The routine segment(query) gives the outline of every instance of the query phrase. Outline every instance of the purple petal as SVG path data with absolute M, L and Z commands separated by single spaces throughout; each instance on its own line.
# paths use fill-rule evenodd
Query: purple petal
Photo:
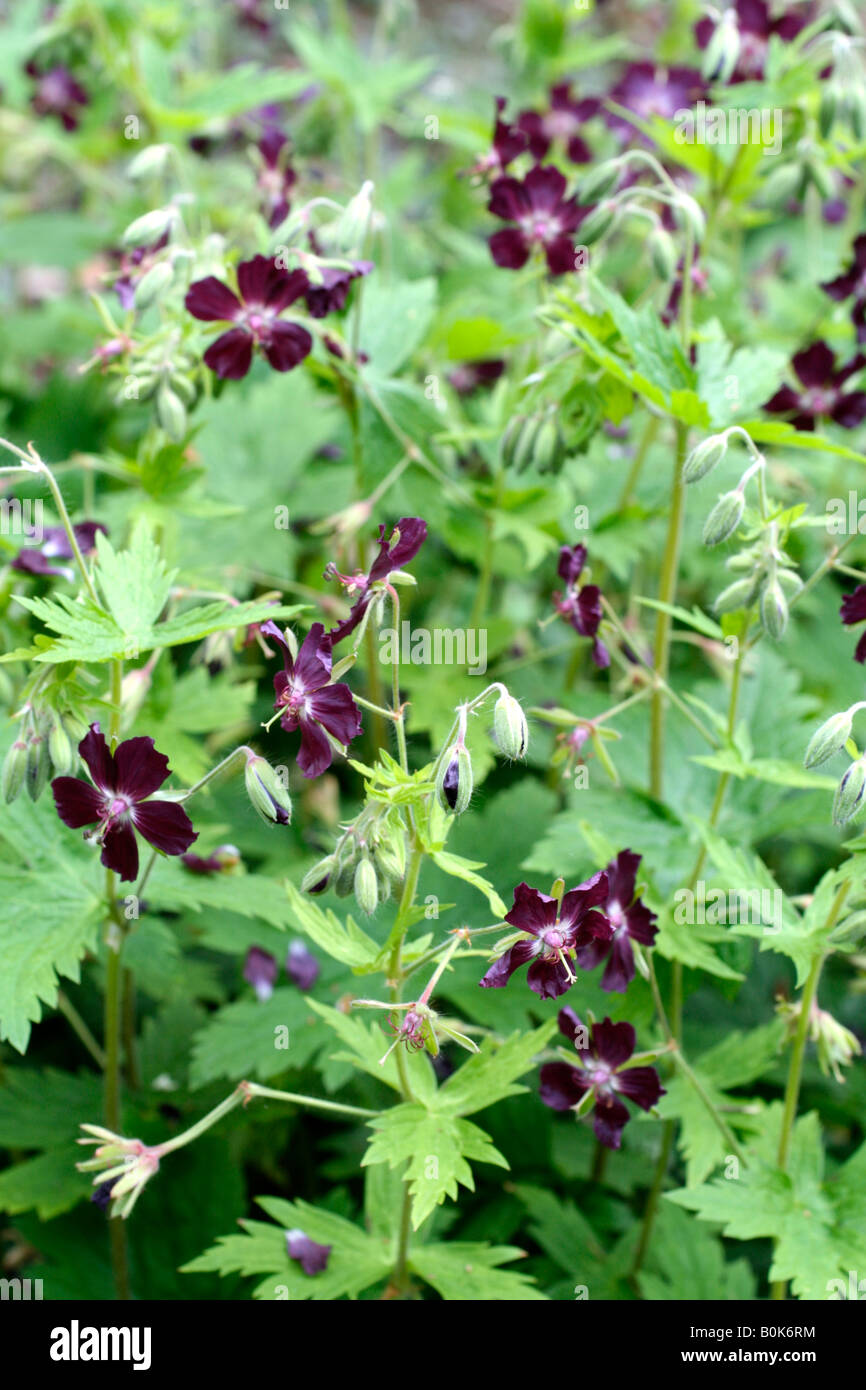
M 384 578 L 393 571 L 401 568 L 416 556 L 427 535 L 427 525 L 423 519 L 415 517 L 402 517 L 393 529 L 389 539 L 385 541 L 385 527 L 381 525 L 378 541 L 379 553 L 372 566 L 368 578 L 368 584 Z
M 308 330 L 296 323 L 275 323 L 270 330 L 269 340 L 262 345 L 264 353 L 269 363 L 276 371 L 286 372 L 294 368 L 310 354 L 314 342 Z
M 501 988 L 505 986 L 516 969 L 530 961 L 538 952 L 540 948 L 535 940 L 523 940 L 516 943 L 493 963 L 479 982 L 482 988 Z
M 594 1133 L 599 1142 L 606 1148 L 619 1149 L 621 1142 L 622 1131 L 629 1118 L 629 1112 L 622 1103 L 613 1098 L 599 1097 L 594 1108 Z
M 59 776 L 52 781 L 51 786 L 58 815 L 69 828 L 77 829 L 99 822 L 102 814 L 103 796 L 97 789 L 81 779 L 68 776 Z
M 319 776 L 330 767 L 333 757 L 333 750 L 325 734 L 319 725 L 311 719 L 301 716 L 299 722 L 301 733 L 301 745 L 297 759 L 298 765 L 304 777 L 310 779 Z
M 827 344 L 821 340 L 793 356 L 792 364 L 799 379 L 805 387 L 818 387 L 825 383 L 833 374 L 835 356 Z
M 624 908 L 630 905 L 634 897 L 637 871 L 641 862 L 641 856 L 627 849 L 620 852 L 615 859 L 605 867 L 608 879 L 610 900 L 615 900 Z
M 576 583 L 585 565 L 587 557 L 587 551 L 585 546 L 580 543 L 572 547 L 564 546 L 560 549 L 557 573 L 569 587 Z
M 593 1050 L 601 1061 L 614 1069 L 620 1066 L 631 1057 L 635 1047 L 635 1031 L 632 1025 L 626 1022 L 613 1023 L 608 1017 L 594 1025 L 592 1034 Z
M 573 980 L 564 962 L 558 959 L 550 960 L 546 958 L 536 960 L 530 965 L 527 975 L 527 982 L 531 990 L 542 999 L 557 998 L 566 993 L 571 987 Z
M 134 882 L 138 876 L 139 856 L 135 835 L 130 822 L 125 820 L 114 824 L 107 829 L 104 836 L 101 861 L 104 866 L 118 873 L 121 881 Z
M 557 900 L 530 887 L 526 882 L 522 882 L 514 889 L 514 905 L 506 915 L 504 920 L 517 929 L 537 935 L 545 929 L 555 924 L 557 913 Z
M 185 299 L 185 308 L 196 318 L 203 321 L 230 321 L 235 319 L 241 311 L 242 307 L 236 295 L 224 284 L 212 275 L 192 284 L 187 292 Z
M 609 992 L 625 993 L 636 972 L 633 949 L 629 938 L 625 931 L 621 929 L 614 937 L 610 945 L 610 957 L 600 983 L 602 990 Z
M 301 644 L 292 672 L 293 678 L 299 681 L 308 692 L 317 690 L 328 683 L 332 667 L 331 642 L 321 623 L 314 623 Z
M 576 1046 L 580 1041 L 582 1045 L 588 1037 L 588 1031 L 574 1010 L 569 1006 L 565 1006 L 558 1011 L 557 1020 L 560 1033 Z
M 501 268 L 521 269 L 529 259 L 530 247 L 523 232 L 518 228 L 505 228 L 494 233 L 489 239 L 489 245 L 494 263 Z
M 666 1093 L 661 1086 L 655 1069 L 651 1066 L 638 1066 L 618 1072 L 613 1084 L 620 1093 L 626 1096 L 644 1110 L 648 1111 L 656 1104 L 661 1096 Z
M 182 855 L 198 837 L 186 812 L 181 805 L 170 801 L 153 800 L 137 804 L 133 809 L 132 814 L 133 822 L 145 840 L 153 847 L 170 856 Z
M 294 1229 L 286 1232 L 286 1242 L 288 1254 L 290 1258 L 299 1262 L 307 1275 L 314 1276 L 324 1271 L 327 1266 L 332 1247 L 328 1245 L 322 1245 L 312 1241 L 301 1229 Z
M 298 987 L 305 992 L 310 990 L 315 984 L 319 977 L 321 968 L 317 959 L 307 948 L 303 941 L 295 940 L 290 943 L 286 964 L 287 974 Z
M 252 946 L 248 950 L 243 969 L 243 978 L 252 985 L 260 1001 L 268 1000 L 273 993 L 273 988 L 278 976 L 279 968 L 276 959 L 268 952 L 256 946 Z
M 117 776 L 115 764 L 107 742 L 101 731 L 99 723 L 93 723 L 79 744 L 78 749 L 79 754 L 89 769 L 93 781 L 99 789 L 114 791 L 117 785 Z
M 506 176 L 495 180 L 491 186 L 488 211 L 506 221 L 517 221 L 532 209 L 523 184 L 517 178 Z
M 120 743 L 114 752 L 115 776 L 114 790 L 127 796 L 135 802 L 142 801 L 160 788 L 168 777 L 170 769 L 168 759 L 165 755 L 156 751 L 153 739 L 148 737 L 135 737 Z
M 312 717 L 343 745 L 348 745 L 361 731 L 361 716 L 348 686 L 342 683 L 319 689 L 308 699 L 308 707 Z
M 204 362 L 220 379 L 239 380 L 246 376 L 252 363 L 253 340 L 252 335 L 244 328 L 239 327 L 230 330 L 218 338 L 204 353 Z
M 842 395 L 830 413 L 832 419 L 843 428 L 849 429 L 854 428 L 866 418 L 866 393 L 859 391 Z
M 577 1105 L 590 1086 L 583 1073 L 576 1067 L 564 1062 L 545 1063 L 540 1070 L 540 1097 L 544 1104 L 556 1111 L 567 1111 Z
M 525 179 L 524 184 L 533 211 L 554 212 L 558 210 L 566 190 L 566 177 L 553 165 L 546 166 L 536 165 L 530 170 Z
M 866 620 L 866 585 L 858 585 L 852 593 L 844 596 L 840 609 L 840 615 L 844 625 L 851 625 Z

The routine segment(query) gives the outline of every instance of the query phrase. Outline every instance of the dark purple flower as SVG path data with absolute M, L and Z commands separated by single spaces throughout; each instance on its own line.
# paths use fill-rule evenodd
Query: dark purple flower
M 58 575 L 68 578 L 72 575 L 71 567 L 56 565 L 56 560 L 68 560 L 74 556 L 66 530 L 61 526 L 45 528 L 41 545 L 23 548 L 11 563 L 11 567 L 17 571 L 40 575 Z M 107 534 L 105 526 L 100 523 L 88 521 L 73 525 L 76 541 L 83 555 L 88 556 L 94 551 L 96 534 L 100 531 Z
M 102 1183 L 95 1187 L 90 1197 L 90 1202 L 97 1206 L 101 1211 L 107 1211 L 111 1204 L 112 1200 L 112 1190 L 117 1179 L 112 1178 Z
M 603 669 L 610 665 L 610 655 L 605 645 L 597 635 L 602 616 L 601 593 L 598 587 L 591 584 L 580 587 L 578 582 L 586 561 L 587 553 L 585 546 L 578 544 L 572 547 L 566 546 L 561 547 L 558 568 L 559 577 L 564 580 L 567 587 L 563 594 L 556 592 L 553 596 L 554 605 L 561 616 L 565 618 L 580 635 L 593 639 L 592 658 L 596 666 Z
M 610 100 L 631 111 L 642 120 L 649 121 L 654 115 L 670 121 L 678 111 L 690 107 L 706 90 L 704 81 L 698 71 L 686 66 L 663 67 L 649 60 L 629 64 L 610 93 Z M 635 134 L 634 127 L 614 112 L 607 117 L 609 125 L 627 138 Z
M 734 0 L 740 44 L 738 59 L 730 80 L 735 83 L 750 80 L 759 80 L 763 78 L 769 39 L 773 34 L 787 43 L 793 40 L 814 17 L 815 7 L 809 4 L 784 9 L 780 15 L 774 17 L 766 0 Z M 706 49 L 717 25 L 710 17 L 699 20 L 695 27 L 696 40 L 701 49 Z
M 556 167 L 535 165 L 522 181 L 509 175 L 496 179 L 491 186 L 488 208 L 491 213 L 512 225 L 494 233 L 489 239 L 493 261 L 502 268 L 519 269 L 526 263 L 534 247 L 543 250 L 550 273 L 557 276 L 575 268 L 575 250 L 573 234 L 590 209 L 579 207 L 575 198 L 565 199 L 566 178 Z
M 514 905 L 505 918 L 506 923 L 528 934 L 494 962 L 480 982 L 483 988 L 504 988 L 515 969 L 531 961 L 527 978 L 529 986 L 541 998 L 555 998 L 568 991 L 575 978 L 567 957 L 596 938 L 609 939 L 612 927 L 598 909 L 606 900 L 609 892 L 607 876 L 602 871 L 565 894 L 560 905 L 557 899 L 542 893 L 523 882 L 514 891 Z
M 94 785 L 70 776 L 56 777 L 51 784 L 57 810 L 62 821 L 73 829 L 97 824 L 96 840 L 102 845 L 101 863 L 119 874 L 122 881 L 133 881 L 137 877 L 139 857 L 135 831 L 154 848 L 169 856 L 181 856 L 198 837 L 182 805 L 153 797 L 170 773 L 167 757 L 156 751 L 151 737 L 136 737 L 120 742 L 112 754 L 98 723 L 93 723 L 77 749 L 89 770 Z
M 575 1108 L 590 1091 L 594 1098 L 594 1132 L 599 1142 L 607 1148 L 620 1148 L 622 1131 L 631 1116 L 619 1096 L 624 1096 L 646 1111 L 650 1110 L 665 1092 L 653 1066 L 626 1066 L 635 1049 L 635 1029 L 626 1022 L 613 1023 L 608 1017 L 587 1030 L 571 1008 L 565 1007 L 558 1014 L 560 1031 L 573 1042 L 578 1052 L 583 1054 L 579 1066 L 563 1062 L 546 1063 L 540 1070 L 540 1097 L 553 1110 L 564 1111 Z
M 513 161 L 527 149 L 528 141 L 526 134 L 515 125 L 502 120 L 502 114 L 506 105 L 506 98 L 497 96 L 495 104 L 495 122 L 491 150 L 477 160 L 468 173 L 474 175 L 499 177 Z
M 236 267 L 239 296 L 212 275 L 192 284 L 185 298 L 185 307 L 197 319 L 208 322 L 227 321 L 237 325 L 220 336 L 205 352 L 204 361 L 219 377 L 234 380 L 243 378 L 250 369 L 254 347 L 260 347 L 271 366 L 279 372 L 286 372 L 297 366 L 311 351 L 313 342 L 308 330 L 298 323 L 281 321 L 280 314 L 303 295 L 310 284 L 303 270 L 285 271 L 277 267 L 272 259 L 258 255 Z
M 314 986 L 319 977 L 321 968 L 317 959 L 307 948 L 302 940 L 293 940 L 289 946 L 286 964 L 286 972 L 291 979 L 302 991 L 308 991 Z
M 257 182 L 263 201 L 263 212 L 271 228 L 276 228 L 288 215 L 290 208 L 290 192 L 298 177 L 289 162 L 290 144 L 287 136 L 274 126 L 267 126 L 259 140 L 258 149 L 262 160 Z
M 343 683 L 331 684 L 332 657 L 330 637 L 325 635 L 322 623 L 313 624 L 294 658 L 287 636 L 282 634 L 274 621 L 270 620 L 261 626 L 262 634 L 276 641 L 284 653 L 284 670 L 274 675 L 275 709 L 281 712 L 280 727 L 289 732 L 301 729 L 301 744 L 297 759 L 300 770 L 307 779 L 317 777 L 330 766 L 334 755 L 329 735 L 344 747 L 361 731 L 361 717 L 348 686 Z
M 554 86 L 550 92 L 549 109 L 542 112 L 530 110 L 521 113 L 516 122 L 518 129 L 526 134 L 530 152 L 537 161 L 544 160 L 554 143 L 562 146 L 571 162 L 581 164 L 589 163 L 593 155 L 581 134 L 584 123 L 600 111 L 600 102 L 595 98 L 576 99 L 571 92 L 571 84 L 566 82 Z
M 853 247 L 854 257 L 849 269 L 833 280 L 824 283 L 820 286 L 833 300 L 840 302 L 853 297 L 854 301 L 852 317 L 855 326 L 858 344 L 866 341 L 866 232 L 856 238 Z
M 843 624 L 847 626 L 852 626 L 866 620 L 866 585 L 858 585 L 852 593 L 844 596 L 840 610 L 840 614 Z M 854 660 L 862 664 L 866 659 L 866 630 L 859 639 L 855 652 Z
M 625 849 L 606 868 L 610 894 L 601 909 L 614 931 L 609 939 L 596 939 L 578 951 L 577 958 L 581 969 L 591 970 L 606 959 L 607 963 L 601 982 L 601 988 L 606 991 L 624 993 L 635 974 L 635 962 L 631 942 L 636 941 L 645 946 L 651 945 L 657 933 L 656 916 L 635 895 L 636 875 L 642 856 Z
M 336 644 L 358 627 L 377 592 L 374 586 L 384 584 L 391 573 L 401 568 L 416 556 L 427 535 L 427 524 L 422 518 L 405 517 L 400 519 L 386 539 L 386 526 L 380 524 L 377 544 L 379 552 L 367 575 L 358 572 L 351 576 L 341 575 L 331 563 L 325 570 L 325 578 L 337 578 L 351 597 L 358 596 L 348 617 L 328 633 L 332 644 Z
M 90 100 L 88 94 L 64 65 L 57 65 L 43 72 L 32 62 L 27 64 L 26 71 L 34 80 L 36 85 L 30 102 L 38 115 L 56 115 L 67 131 L 75 130 L 79 124 L 80 108 L 89 104 Z
M 240 862 L 240 852 L 234 845 L 221 845 L 214 850 L 211 855 L 205 857 L 192 853 L 187 853 L 181 856 L 181 863 L 191 873 L 203 876 L 208 876 L 218 873 L 228 872 L 235 868 Z
M 279 971 L 278 963 L 270 953 L 256 946 L 251 946 L 247 952 L 243 970 L 243 978 L 252 985 L 259 1000 L 264 1001 L 271 997 Z
M 827 417 L 846 429 L 854 428 L 866 418 L 866 391 L 843 392 L 842 388 L 846 381 L 866 364 L 866 356 L 859 354 L 842 367 L 836 367 L 835 355 L 825 342 L 819 341 L 794 356 L 792 365 L 804 389 L 800 391 L 785 385 L 763 407 L 770 412 L 790 415 L 791 423 L 799 430 L 814 430 L 818 418 Z
M 501 377 L 507 365 L 503 359 L 477 359 L 457 366 L 449 373 L 447 379 L 454 390 L 460 395 L 470 395 L 481 386 L 491 384 Z
M 300 1263 L 305 1273 L 310 1276 L 314 1276 L 324 1271 L 327 1266 L 332 1246 L 318 1244 L 311 1239 L 301 1230 L 296 1228 L 286 1232 L 287 1251 L 290 1258 Z
M 371 261 L 359 260 L 346 267 L 322 265 L 319 269 L 320 280 L 315 282 L 311 279 L 304 296 L 307 307 L 313 318 L 322 319 L 332 312 L 339 311 L 344 308 L 352 281 L 371 272 L 375 266 Z

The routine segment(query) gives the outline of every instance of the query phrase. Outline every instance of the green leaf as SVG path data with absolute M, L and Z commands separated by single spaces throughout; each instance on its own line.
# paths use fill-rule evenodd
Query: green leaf
M 436 302 L 437 281 L 432 277 L 414 281 L 381 282 L 374 276 L 363 288 L 363 312 L 361 332 L 361 346 L 378 376 L 391 377 L 402 367 L 425 337 L 432 321 Z M 399 334 L 394 332 L 395 322 L 400 324 Z
M 381 953 L 381 946 L 369 936 L 348 916 L 344 926 L 331 910 L 324 910 L 307 896 L 301 893 L 294 884 L 287 882 L 285 888 L 289 903 L 291 924 L 306 934 L 312 941 L 333 958 L 361 973 L 375 964 Z
M 468 1158 L 508 1168 L 507 1161 L 481 1129 L 469 1122 L 413 1102 L 407 1102 L 393 1108 L 369 1123 L 374 1132 L 361 1166 L 386 1162 L 393 1168 L 408 1161 L 404 1178 L 409 1184 L 412 1197 L 412 1223 L 416 1230 L 446 1196 L 456 1200 L 460 1183 L 474 1192 L 474 1181 Z
M 529 1034 L 516 1033 L 500 1044 L 488 1037 L 484 1039 L 478 1053 L 470 1058 L 447 1080 L 436 1097 L 436 1112 L 464 1116 L 475 1112 L 508 1097 L 525 1091 L 526 1087 L 514 1083 L 534 1066 L 536 1059 L 554 1036 L 557 1025 L 554 1017 Z
M 241 999 L 221 1008 L 195 1037 L 190 1075 L 191 1087 L 196 1088 L 221 1079 L 235 1081 L 254 1076 L 264 1081 L 291 1069 L 302 1069 L 328 1040 L 329 1035 L 310 1012 L 306 999 L 296 988 L 282 987 L 275 990 L 267 1000 Z
M 529 1213 L 529 1230 L 533 1238 L 553 1261 L 577 1284 L 584 1284 L 593 1299 L 609 1296 L 606 1286 L 608 1276 L 605 1270 L 606 1254 L 591 1225 L 573 1201 L 564 1200 L 547 1189 L 520 1184 L 515 1186 L 516 1194 Z
M 20 1066 L 6 1070 L 0 1092 L 0 1147 L 24 1149 L 51 1148 L 61 1139 L 78 1137 L 78 1125 L 101 1112 L 101 1080 L 95 1073 L 80 1073 L 76 1075 L 49 1068 L 39 1071 Z
M 87 1195 L 91 1186 L 88 1175 L 77 1172 L 74 1164 L 81 1159 L 82 1151 L 72 1142 L 12 1166 L 0 1175 L 0 1209 L 12 1214 L 34 1209 L 41 1220 L 47 1221 L 73 1207 Z
M 412 1249 L 409 1261 L 410 1269 L 434 1288 L 445 1301 L 543 1301 L 546 1296 L 535 1288 L 527 1276 L 500 1270 L 498 1266 L 523 1257 L 525 1252 L 515 1247 L 489 1245 L 476 1242 L 448 1242 L 431 1244 Z
M 277 1225 L 247 1219 L 239 1221 L 246 1234 L 220 1237 L 214 1246 L 181 1268 L 184 1273 L 214 1272 L 222 1276 L 233 1272 L 246 1276 L 266 1275 L 253 1292 L 253 1298 L 265 1300 L 305 1300 L 330 1301 L 346 1297 L 353 1298 L 365 1289 L 385 1279 L 393 1268 L 394 1254 L 389 1241 L 368 1235 L 353 1223 L 335 1214 L 299 1201 L 291 1203 L 279 1198 L 257 1198 L 258 1203 Z M 289 1258 L 286 1243 L 286 1232 L 300 1228 L 312 1241 L 332 1247 L 326 1269 L 317 1275 L 307 1275 L 298 1262 Z
M 722 1244 L 718 1239 L 674 1207 L 664 1205 L 659 1213 L 647 1261 L 647 1267 L 638 1277 L 643 1298 L 656 1301 L 680 1301 L 753 1300 L 756 1296 L 754 1275 L 746 1259 L 726 1262 Z
M 363 1070 L 395 1091 L 401 1092 L 402 1086 L 394 1051 L 382 1063 L 382 1059 L 388 1049 L 389 1039 L 384 1030 L 373 1023 L 367 1024 L 358 1017 L 343 1013 L 310 997 L 307 1001 L 308 1005 L 325 1020 L 346 1046 L 346 1050 L 333 1054 L 333 1060 L 346 1061 Z M 436 1093 L 435 1075 L 426 1056 L 418 1052 L 408 1052 L 405 1062 L 413 1094 L 426 1104 Z
M 485 867 L 485 863 L 468 860 L 447 851 L 433 849 L 429 856 L 438 867 L 451 876 L 457 877 L 469 883 L 485 896 L 492 910 L 500 919 L 504 917 L 508 909 L 492 885 L 475 871 Z

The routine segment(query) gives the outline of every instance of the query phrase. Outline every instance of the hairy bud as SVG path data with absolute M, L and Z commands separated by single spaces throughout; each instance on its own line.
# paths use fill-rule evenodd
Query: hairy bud
M 292 804 L 288 791 L 282 784 L 277 774 L 266 759 L 258 755 L 251 755 L 247 760 L 245 768 L 245 781 L 247 793 L 254 808 L 264 821 L 277 824 L 289 824 L 291 820 Z
M 450 749 L 443 762 L 436 780 L 436 794 L 441 806 L 456 815 L 462 814 L 467 808 L 471 799 L 473 788 L 473 776 L 470 756 L 464 744 L 457 744 Z
M 501 752 L 509 759 L 524 758 L 528 743 L 528 727 L 525 715 L 519 702 L 507 692 L 503 692 L 498 699 L 494 709 L 493 737 Z

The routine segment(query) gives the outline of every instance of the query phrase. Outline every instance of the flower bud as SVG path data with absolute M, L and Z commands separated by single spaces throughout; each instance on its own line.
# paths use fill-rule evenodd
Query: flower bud
M 48 737 L 48 751 L 54 771 L 59 775 L 67 775 L 72 771 L 75 755 L 70 739 L 60 719 L 56 718 L 52 723 Z
M 4 760 L 0 782 L 3 798 L 6 804 L 14 802 L 22 789 L 26 773 L 28 757 L 27 745 L 22 739 L 17 739 L 11 745 Z
M 372 194 L 374 186 L 368 179 L 346 206 L 342 214 L 336 222 L 329 227 L 331 246 L 334 252 L 351 254 L 361 250 L 373 216 Z
M 303 878 L 300 886 L 302 891 L 312 895 L 320 894 L 328 888 L 334 867 L 335 857 L 331 855 L 321 860 L 310 869 Z
M 160 240 L 173 226 L 177 216 L 175 208 L 169 207 L 148 212 L 131 223 L 123 233 L 122 242 L 125 247 L 130 248 L 146 247 Z
M 852 717 L 850 711 L 844 711 L 833 715 L 818 729 L 809 742 L 804 759 L 805 768 L 811 768 L 821 765 L 836 753 L 842 751 L 851 733 L 852 725 Z
M 862 758 L 851 764 L 841 779 L 835 794 L 832 812 L 833 823 L 837 826 L 843 826 L 853 819 L 860 809 L 866 787 L 866 769 Z
M 441 807 L 457 815 L 462 814 L 467 808 L 471 799 L 473 788 L 473 779 L 470 755 L 463 743 L 452 746 L 442 763 L 436 782 L 436 794 Z
M 391 838 L 386 839 L 377 844 L 375 852 L 375 859 L 377 867 L 391 882 L 398 882 L 404 877 L 406 869 L 405 840 L 401 832 Z
M 577 192 L 577 200 L 582 205 L 590 205 L 596 203 L 607 195 L 618 181 L 622 167 L 618 159 L 603 161 L 581 180 Z
M 738 528 L 745 509 L 745 499 L 742 492 L 735 490 L 721 496 L 706 519 L 703 531 L 703 543 L 708 546 L 715 546 L 730 538 Z
M 718 596 L 713 606 L 716 613 L 723 613 L 750 608 L 754 601 L 756 594 L 756 583 L 753 577 L 735 581 Z
M 679 221 L 691 229 L 695 241 L 701 242 L 705 234 L 706 222 L 703 212 L 696 200 L 689 194 L 678 190 L 675 206 L 675 211 L 679 213 Z
M 605 199 L 594 208 L 580 225 L 579 233 L 582 244 L 589 246 L 605 235 L 613 223 L 617 208 L 617 204 L 611 199 Z
M 254 808 L 262 819 L 270 823 L 283 824 L 290 824 L 292 806 L 288 791 L 282 784 L 276 772 L 263 757 L 254 754 L 247 758 L 245 769 L 245 781 L 247 793 Z
M 775 576 L 765 584 L 760 596 L 759 612 L 762 628 L 775 640 L 780 640 L 786 629 L 788 621 L 788 605 L 783 591 Z
M 363 854 L 355 869 L 353 881 L 354 896 L 359 907 L 365 915 L 370 916 L 375 912 L 379 902 L 379 888 L 375 868 L 368 855 Z
M 689 454 L 683 466 L 682 477 L 684 483 L 689 484 L 696 482 L 711 472 L 727 453 L 727 435 L 721 434 L 709 437 L 696 446 Z
M 541 425 L 542 417 L 536 413 L 525 417 L 519 417 L 522 421 L 520 429 L 515 433 L 509 452 L 508 462 L 518 473 L 523 472 L 532 460 L 536 436 Z
M 494 739 L 501 752 L 509 759 L 524 758 L 528 742 L 528 727 L 525 715 L 519 701 L 507 692 L 502 692 L 494 708 L 494 722 L 493 733 Z
M 334 891 L 339 898 L 347 897 L 354 889 L 354 874 L 356 858 L 354 846 L 350 845 L 339 857 L 333 882 Z
M 159 300 L 172 283 L 173 279 L 173 269 L 170 263 L 166 261 L 160 261 L 150 267 L 138 282 L 135 288 L 133 299 L 135 308 L 139 311 L 143 311 Z
M 834 197 L 836 191 L 832 173 L 818 156 L 806 160 L 805 170 L 807 179 L 816 189 L 823 200 L 828 200 Z
M 823 138 L 829 137 L 836 120 L 840 102 L 840 92 L 837 82 L 829 81 L 824 84 L 821 94 L 819 109 L 819 128 Z
M 565 445 L 556 414 L 552 412 L 542 419 L 534 438 L 532 449 L 532 463 L 539 472 L 558 472 L 565 458 Z
M 702 74 L 705 80 L 727 83 L 735 70 L 741 52 L 741 41 L 736 12 L 730 8 L 725 10 L 707 45 L 702 65 Z
M 165 380 L 160 384 L 156 397 L 156 412 L 159 423 L 172 442 L 178 443 L 183 440 L 187 426 L 187 416 L 185 408 L 179 397 L 171 388 Z
M 652 265 L 656 272 L 663 281 L 672 280 L 676 271 L 677 257 L 676 248 L 672 238 L 667 230 L 659 225 L 654 228 L 648 237 L 648 248 Z
M 45 737 L 42 733 L 35 733 L 30 736 L 27 744 L 26 785 L 28 793 L 32 801 L 37 801 L 43 791 L 51 771 L 50 759 Z
M 866 93 L 861 85 L 855 85 L 849 90 L 845 105 L 846 115 L 853 135 L 856 140 L 862 142 L 866 136 Z
M 130 179 L 135 180 L 159 176 L 163 171 L 171 152 L 171 146 L 164 144 L 155 144 L 147 147 L 139 152 L 131 161 L 127 169 L 127 175 Z

